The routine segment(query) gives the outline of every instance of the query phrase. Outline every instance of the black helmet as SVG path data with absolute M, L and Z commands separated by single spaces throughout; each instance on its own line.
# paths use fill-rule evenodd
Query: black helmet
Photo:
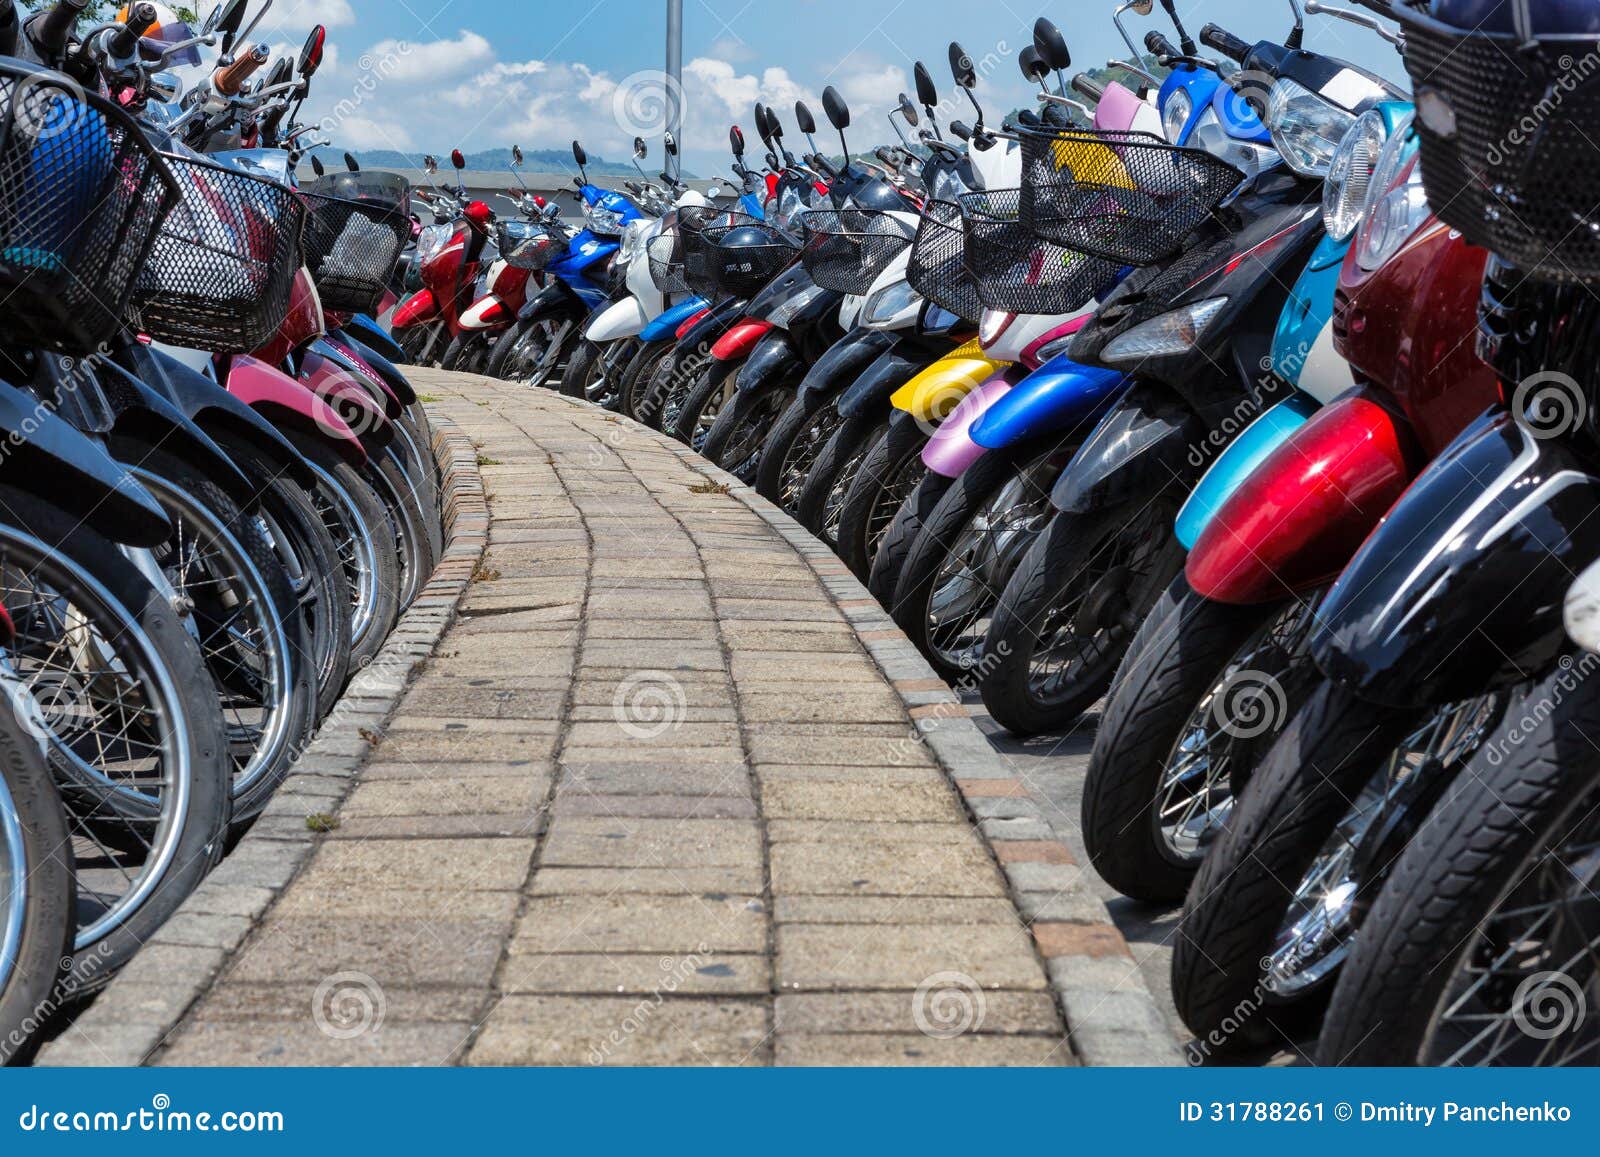
M 1425 18 L 1439 25 L 1451 27 L 1463 35 L 1474 32 L 1492 36 L 1515 36 L 1519 42 L 1565 38 L 1600 39 L 1600 8 L 1590 0 L 1431 0 L 1422 8 Z M 1395 7 L 1395 15 L 1403 21 L 1410 12 L 1404 4 Z
M 770 228 L 761 225 L 747 224 L 733 228 L 719 237 L 717 243 L 719 248 L 725 250 L 734 250 L 766 247 L 777 243 L 774 233 Z

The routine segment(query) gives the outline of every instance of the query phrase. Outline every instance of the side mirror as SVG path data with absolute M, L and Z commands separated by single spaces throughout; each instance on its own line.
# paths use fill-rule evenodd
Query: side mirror
M 796 101 L 795 112 L 798 127 L 803 135 L 814 135 L 817 126 L 813 114 L 807 105 L 802 101 Z
M 765 109 L 767 133 L 771 141 L 781 143 L 784 135 L 782 125 L 775 112 L 769 105 Z
M 745 138 L 740 128 L 736 125 L 730 127 L 729 134 L 730 147 L 733 155 L 742 160 L 745 154 Z
M 209 33 L 221 34 L 223 40 L 223 50 L 225 54 L 229 51 L 242 25 L 248 0 L 225 0 L 213 12 L 211 18 L 207 21 Z
M 580 142 L 574 140 L 572 143 L 572 152 L 574 160 L 578 167 L 582 168 L 586 167 L 588 158 L 586 152 Z
M 313 155 L 311 158 L 311 165 L 314 172 L 319 179 L 325 176 L 325 168 L 319 157 Z
M 360 172 L 360 164 L 351 152 L 344 152 L 344 160 L 348 171 L 354 173 Z
M 850 111 L 847 103 L 833 86 L 828 86 L 823 92 L 823 101 L 825 113 L 833 127 L 841 132 L 850 126 Z
M 272 87 L 288 83 L 294 76 L 294 63 L 286 57 L 278 57 L 265 82 L 267 86 Z
M 773 144 L 766 120 L 766 106 L 758 101 L 754 106 L 753 113 L 756 130 L 761 140 L 771 149 Z
M 633 143 L 633 155 L 638 160 L 644 160 L 648 155 L 648 149 L 646 144 L 642 137 L 636 136 Z
M 522 168 L 525 162 L 524 155 L 519 145 L 512 146 L 512 167 L 518 169 Z
M 1019 55 L 1018 61 L 1021 72 L 1025 79 L 1044 86 L 1051 70 L 1036 47 L 1031 45 L 1024 48 Z
M 1038 54 L 1051 70 L 1064 71 L 1071 67 L 1071 55 L 1063 35 L 1057 26 L 1046 18 L 1041 17 L 1034 26 L 1033 45 Z
M 326 28 L 319 24 L 312 29 L 303 45 L 296 66 L 297 71 L 302 79 L 309 79 L 319 70 L 324 58 L 326 35 Z
M 463 153 L 459 148 L 452 151 L 451 158 L 453 166 L 458 172 L 466 170 L 466 160 Z
M 925 108 L 936 106 L 939 102 L 939 94 L 936 86 L 927 67 L 921 61 L 917 61 L 914 67 L 914 77 L 918 100 Z
M 911 100 L 908 95 L 903 92 L 899 94 L 898 103 L 899 110 L 904 118 L 910 125 L 915 126 L 919 123 L 920 118 L 916 106 Z
M 971 59 L 958 42 L 952 42 L 949 48 L 948 56 L 953 78 L 958 86 L 969 91 L 976 87 L 977 81 L 976 69 Z
M 423 163 L 424 170 L 431 176 L 437 174 L 439 167 L 437 158 L 431 155 L 424 156 Z
M 1154 7 L 1153 0 L 1133 0 L 1132 10 L 1140 16 L 1149 16 L 1153 13 Z M 1163 0 L 1165 6 L 1170 15 L 1174 10 L 1172 0 Z

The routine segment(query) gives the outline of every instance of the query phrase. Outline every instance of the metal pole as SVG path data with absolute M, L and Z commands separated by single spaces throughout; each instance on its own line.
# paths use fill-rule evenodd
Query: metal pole
M 682 168 L 681 153 L 683 147 L 682 134 L 682 25 L 683 5 L 682 0 L 667 0 L 666 72 L 668 77 L 667 98 L 669 103 L 668 116 L 668 129 L 678 143 L 680 156 L 669 160 L 670 170 L 675 177 L 681 177 Z

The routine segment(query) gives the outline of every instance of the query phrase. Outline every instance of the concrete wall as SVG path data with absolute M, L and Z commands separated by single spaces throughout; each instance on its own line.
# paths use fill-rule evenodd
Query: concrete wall
M 462 183 L 473 197 L 484 201 L 497 212 L 503 213 L 511 209 L 510 203 L 499 195 L 519 186 L 510 171 L 467 171 L 461 173 Z M 571 173 L 527 173 L 522 174 L 527 186 L 548 199 L 556 199 L 565 216 L 573 216 L 577 211 L 578 203 Z M 708 180 L 693 180 L 688 184 L 705 193 L 713 186 L 720 186 L 723 194 L 720 200 L 732 200 L 737 192 L 731 180 L 724 181 Z M 624 183 L 628 178 L 620 174 L 596 175 L 592 178 L 598 186 L 625 191 Z M 417 188 L 430 188 L 430 180 L 423 170 L 401 171 Z M 442 170 L 435 181 L 441 188 L 454 189 L 454 170 Z M 315 180 L 315 174 L 307 167 L 301 169 L 300 178 L 304 182 Z

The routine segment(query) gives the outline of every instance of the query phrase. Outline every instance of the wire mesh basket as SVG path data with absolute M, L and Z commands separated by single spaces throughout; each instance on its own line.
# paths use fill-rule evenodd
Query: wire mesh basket
M 377 308 L 412 229 L 409 218 L 383 204 L 345 199 L 302 192 L 308 211 L 304 240 L 305 258 L 326 310 L 348 313 L 371 313 Z
M 659 291 L 667 296 L 692 293 L 686 277 L 685 255 L 682 231 L 674 224 L 650 240 L 646 249 L 652 280 Z
M 888 266 L 911 246 L 918 229 L 902 215 L 881 210 L 846 209 L 842 210 L 810 210 L 801 219 L 805 236 L 803 262 L 816 284 L 824 288 L 849 295 L 865 295 Z
M 754 297 L 798 257 L 798 248 L 774 229 L 763 225 L 736 224 L 707 227 L 702 232 L 702 238 L 712 255 L 710 274 L 720 292 L 733 297 Z M 765 239 L 762 244 L 753 244 L 755 232 Z M 737 238 L 732 236 L 746 230 L 755 231 Z M 730 239 L 738 240 L 738 245 L 724 245 Z
M 1594 70 L 1573 69 L 1573 61 L 1596 45 L 1568 41 L 1558 45 L 1523 44 L 1514 36 L 1478 32 L 1467 36 L 1407 9 L 1405 63 L 1415 85 L 1420 162 L 1429 203 L 1439 217 L 1473 244 L 1487 248 L 1523 272 L 1554 282 L 1600 281 L 1600 163 L 1592 140 L 1600 113 L 1600 80 Z M 1530 116 L 1538 120 L 1537 132 L 1527 131 Z
M 710 229 L 764 224 L 761 219 L 741 212 L 720 210 L 713 207 L 687 207 L 679 210 L 679 230 L 683 247 L 684 269 L 683 277 L 688 292 L 709 299 L 717 299 L 725 294 L 718 277 L 719 252 L 706 235 Z
M 981 317 L 984 307 L 966 263 L 965 234 L 960 204 L 956 202 L 935 200 L 927 202 L 912 248 L 908 270 L 908 283 L 917 293 L 937 306 L 965 320 L 975 322 Z
M 0 296 L 5 301 L 3 338 L 13 345 L 85 355 L 109 340 L 121 324 L 138 276 L 163 221 L 180 194 L 177 179 L 125 112 L 57 75 L 38 71 L 16 61 L 0 60 Z
M 1149 266 L 1171 257 L 1245 178 L 1241 170 L 1203 150 L 1176 147 L 1150 133 L 1077 130 L 1021 131 L 1023 168 L 1019 213 L 1022 224 L 1045 241 L 1125 265 Z
M 130 322 L 147 335 L 173 345 L 219 353 L 246 353 L 260 348 L 277 332 L 290 308 L 292 285 L 301 263 L 301 239 L 306 213 L 301 200 L 287 186 L 194 158 L 168 155 L 164 158 L 183 191 L 178 204 L 166 218 L 137 279 L 130 310 Z
M 521 220 L 498 221 L 496 228 L 496 239 L 501 258 L 513 268 L 529 271 L 539 271 L 547 267 L 557 254 L 558 247 L 548 228 L 533 222 Z
M 1022 314 L 1061 315 L 1081 309 L 1113 283 L 1122 266 L 1038 238 L 1022 221 L 1020 212 L 1021 192 L 1017 188 L 965 194 L 959 199 L 964 222 L 967 267 L 972 270 L 978 299 L 989 309 Z

